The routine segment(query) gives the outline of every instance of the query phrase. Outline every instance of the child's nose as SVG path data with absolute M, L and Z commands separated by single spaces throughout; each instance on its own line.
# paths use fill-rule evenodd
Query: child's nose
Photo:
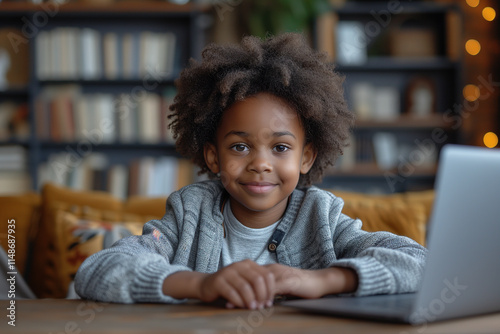
M 272 170 L 272 165 L 270 160 L 270 156 L 269 158 L 266 153 L 262 152 L 255 152 L 253 155 L 251 160 L 248 166 L 248 170 L 252 172 L 260 173 L 273 171 Z

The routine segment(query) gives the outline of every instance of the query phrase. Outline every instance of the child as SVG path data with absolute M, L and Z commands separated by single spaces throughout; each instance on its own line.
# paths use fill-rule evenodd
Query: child
M 401 293 L 415 291 L 422 276 L 426 249 L 410 239 L 385 232 L 369 233 L 361 230 L 361 223 L 342 214 L 343 201 L 330 193 L 310 185 L 320 180 L 326 167 L 333 164 L 342 151 L 354 119 L 343 98 L 342 79 L 322 55 L 309 48 L 302 35 L 289 33 L 263 40 L 252 37 L 244 38 L 240 46 L 209 45 L 204 51 L 202 62 L 193 61 L 181 74 L 177 83 L 178 93 L 172 106 L 172 127 L 177 140 L 176 145 L 180 153 L 190 158 L 214 179 L 187 186 L 169 196 L 164 217 L 144 224 L 143 235 L 123 239 L 110 248 L 92 255 L 81 265 L 75 280 L 77 293 L 82 297 L 109 302 L 179 302 L 189 297 L 209 302 L 222 298 L 227 306 L 253 309 L 271 306 L 276 295 L 292 295 L 305 298 L 316 298 L 327 294 L 348 293 L 359 295 Z

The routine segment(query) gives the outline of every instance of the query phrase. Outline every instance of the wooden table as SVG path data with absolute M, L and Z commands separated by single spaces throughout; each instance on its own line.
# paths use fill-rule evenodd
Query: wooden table
M 228 310 L 216 305 L 210 305 L 194 302 L 178 305 L 152 304 L 136 304 L 132 305 L 114 304 L 106 304 L 80 300 L 48 299 L 15 301 L 15 327 L 8 325 L 10 300 L 0 301 L 1 314 L 0 321 L 0 334 L 15 333 L 77 334 L 98 333 L 195 333 L 199 334 L 228 333 L 246 334 L 261 333 L 277 334 L 282 333 L 394 333 L 400 334 L 413 333 L 500 333 L 500 313 L 442 322 L 421 326 L 382 323 L 303 313 L 290 308 L 278 305 L 268 309 L 258 311 L 244 310 Z

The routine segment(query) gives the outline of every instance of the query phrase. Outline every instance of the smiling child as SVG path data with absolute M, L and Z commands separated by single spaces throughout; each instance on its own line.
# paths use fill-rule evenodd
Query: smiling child
M 302 35 L 289 33 L 263 40 L 253 37 L 245 37 L 240 45 L 221 46 L 213 44 L 204 49 L 201 62 L 192 61 L 177 81 L 178 93 L 172 106 L 172 124 L 178 151 L 195 162 L 212 179 L 187 186 L 168 196 L 165 217 L 145 223 L 142 235 L 122 239 L 110 248 L 92 255 L 80 267 L 75 280 L 76 290 L 81 297 L 110 302 L 180 302 L 190 297 L 207 302 L 224 299 L 227 307 L 257 308 L 270 307 L 276 295 L 290 295 L 306 298 L 316 298 L 328 294 L 347 293 L 362 295 L 413 292 L 419 287 L 427 250 L 411 239 L 386 232 L 369 233 L 362 230 L 360 221 L 342 214 L 343 200 L 311 184 L 320 181 L 326 168 L 334 164 L 346 143 L 354 119 L 343 98 L 342 79 L 323 55 L 310 48 Z

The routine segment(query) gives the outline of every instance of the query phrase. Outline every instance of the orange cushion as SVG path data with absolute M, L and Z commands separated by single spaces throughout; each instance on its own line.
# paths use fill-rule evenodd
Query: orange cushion
M 370 195 L 346 192 L 332 191 L 337 197 L 341 197 L 345 202 L 343 213 L 353 218 L 359 218 L 363 223 L 362 228 L 367 231 L 388 231 L 400 235 L 406 236 L 425 246 L 426 226 L 430 209 L 428 206 L 431 205 L 433 192 L 429 192 L 419 197 L 418 193 L 412 194 Z
M 16 196 L 10 196 L 0 197 L 0 243 L 3 248 L 7 252 L 9 248 L 8 237 L 8 222 L 14 220 L 15 230 L 11 235 L 15 237 L 15 252 L 15 264 L 20 273 L 24 275 L 27 263 L 30 242 L 31 242 L 38 222 L 40 210 L 41 199 L 39 195 L 34 193 L 27 193 L 27 194 Z
M 133 196 L 127 200 L 124 204 L 123 212 L 124 216 L 124 221 L 134 221 L 138 220 L 138 216 L 143 218 L 141 220 L 147 221 L 153 219 L 160 219 L 164 216 L 166 208 L 166 197 L 161 197 L 153 198 L 149 197 Z

